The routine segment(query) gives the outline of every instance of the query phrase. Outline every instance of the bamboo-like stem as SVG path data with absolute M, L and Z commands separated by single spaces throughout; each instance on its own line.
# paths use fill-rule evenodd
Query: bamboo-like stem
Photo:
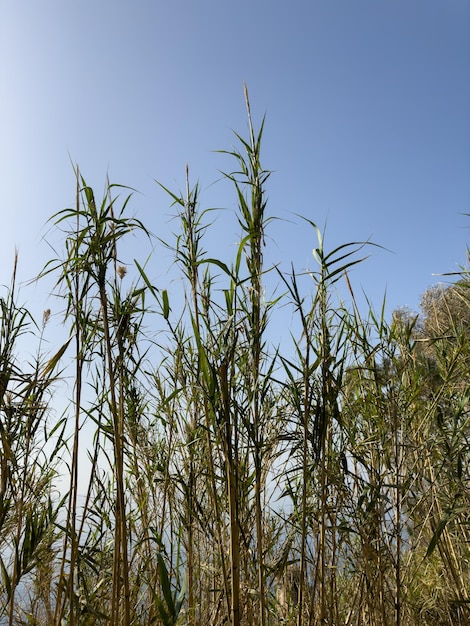
M 303 609 L 304 601 L 304 594 L 306 574 L 306 558 L 307 522 L 308 489 L 309 485 L 308 455 L 309 433 L 309 426 L 311 406 L 310 371 L 310 343 L 308 340 L 306 321 L 301 308 L 300 310 L 304 331 L 306 338 L 303 368 L 303 391 L 302 414 L 302 448 L 301 465 L 302 479 L 301 516 L 300 545 L 300 569 L 298 595 L 298 605 L 297 626 L 302 626 L 304 613 Z
M 251 297 L 250 334 L 252 373 L 251 371 L 252 397 L 251 402 L 252 412 L 254 468 L 255 472 L 255 513 L 259 609 L 259 620 L 260 626 L 266 626 L 266 591 L 264 553 L 264 541 L 262 507 L 262 462 L 263 454 L 261 438 L 261 416 L 259 387 L 261 375 L 261 346 L 262 342 L 261 313 L 262 286 L 261 279 L 263 268 L 263 261 L 262 248 L 264 240 L 264 218 L 265 202 L 263 196 L 262 170 L 260 164 L 259 144 L 256 143 L 251 115 L 248 91 L 245 83 L 244 88 L 250 135 L 250 179 L 252 203 L 252 220 L 250 236 L 250 253 L 248 262 L 251 284 Z
M 195 622 L 195 597 L 194 588 L 195 584 L 194 571 L 194 530 L 195 522 L 194 518 L 195 502 L 195 464 L 193 444 L 192 438 L 194 437 L 196 430 L 195 414 L 192 411 L 190 419 L 188 449 L 189 459 L 188 463 L 189 467 L 188 480 L 188 496 L 186 512 L 187 521 L 186 525 L 188 532 L 187 563 L 188 597 L 188 626 L 194 626 Z M 186 198 L 188 221 L 188 234 L 189 252 L 191 267 L 191 291 L 196 325 L 200 328 L 199 321 L 199 311 L 197 294 L 198 282 L 198 278 L 195 252 L 193 248 L 192 223 L 192 210 L 190 206 L 191 199 L 189 185 L 189 170 L 186 166 Z
M 30 442 L 28 436 L 26 442 L 25 459 L 22 480 L 19 486 L 20 492 L 20 496 L 18 500 L 19 504 L 17 512 L 17 518 L 15 536 L 15 545 L 19 548 L 24 516 L 24 494 L 26 487 L 27 460 L 29 456 L 29 450 Z M 18 570 L 18 560 L 15 555 L 13 566 L 12 578 L 13 584 L 10 595 L 9 602 L 9 611 L 8 620 L 9 626 L 13 626 L 14 622 L 14 613 L 17 582 L 21 573 Z M 13 271 L 11 291 L 8 314 L 8 321 L 13 320 L 14 310 L 13 311 L 16 280 L 18 255 L 15 254 L 14 268 Z M 5 395 L 6 387 L 2 394 L 2 401 Z
M 121 624 L 121 593 L 124 589 L 124 601 L 123 626 L 130 626 L 130 598 L 127 541 L 127 531 L 125 498 L 123 442 L 124 438 L 124 417 L 122 413 L 122 403 L 116 399 L 116 392 L 118 381 L 116 376 L 109 324 L 108 300 L 103 276 L 99 284 L 99 291 L 102 314 L 103 331 L 109 384 L 110 406 L 113 424 L 114 458 L 116 477 L 116 521 L 114 551 L 113 584 L 111 614 L 112 623 Z
M 185 200 L 174 197 L 175 201 L 183 207 L 182 219 L 184 236 L 182 240 L 184 249 L 181 256 L 184 271 L 190 285 L 190 296 L 192 307 L 192 324 L 199 342 L 202 340 L 203 326 L 201 319 L 200 286 L 199 268 L 201 260 L 200 239 L 204 228 L 200 223 L 200 217 L 197 213 L 198 187 L 191 191 L 189 184 L 189 169 L 186 165 L 186 196 Z M 205 417 L 205 435 L 209 466 L 208 477 L 209 494 L 215 514 L 216 537 L 224 587 L 225 608 L 229 620 L 231 611 L 230 606 L 234 593 L 229 593 L 229 582 L 221 522 L 221 514 L 216 482 L 216 470 L 214 462 L 212 433 L 213 429 L 212 419 L 217 411 L 217 407 L 212 405 L 212 400 L 207 388 L 207 382 L 201 374 L 202 368 L 200 364 L 197 370 L 197 388 L 201 387 L 202 405 L 202 413 Z M 188 595 L 189 621 L 194 620 L 194 533 L 195 479 L 194 466 L 195 462 L 193 441 L 190 439 L 196 435 L 196 414 L 199 410 L 195 401 L 195 406 L 190 415 L 188 448 L 189 462 L 188 490 L 189 498 L 186 504 L 188 535 Z M 201 344 L 198 359 L 204 361 L 206 356 Z M 229 494 L 236 486 L 232 475 L 231 485 L 228 489 Z M 232 585 L 237 579 L 231 576 Z M 231 423 L 229 414 L 227 423 Z M 236 502 L 236 490 L 233 496 Z M 181 349 L 185 355 L 184 345 Z
M 400 439 L 402 435 L 401 430 L 401 425 L 398 420 L 398 412 L 395 406 L 394 411 L 393 420 L 394 424 L 395 438 L 394 452 L 395 456 L 394 462 L 395 466 L 395 531 L 396 545 L 395 568 L 395 626 L 401 626 L 402 621 L 401 583 L 402 572 L 401 574 L 401 556 L 402 534 L 402 525 L 401 516 L 402 512 L 401 501 L 401 463 L 401 444 Z
M 83 305 L 83 292 L 86 292 L 86 287 L 80 294 L 80 272 L 75 268 L 73 279 L 73 292 L 69 297 L 73 300 L 72 311 L 74 318 L 75 369 L 74 406 L 74 424 L 70 480 L 66 525 L 68 531 L 64 535 L 64 540 L 59 580 L 64 580 L 66 559 L 69 537 L 70 539 L 70 552 L 69 573 L 67 582 L 69 614 L 69 622 L 71 626 L 75 625 L 75 575 L 78 550 L 78 540 L 76 528 L 77 512 L 79 449 L 83 363 L 83 319 L 82 315 Z M 61 597 L 63 585 L 59 584 L 56 598 L 54 624 L 60 624 L 65 610 L 65 603 L 62 603 Z M 80 226 L 80 179 L 78 167 L 76 170 L 76 233 L 75 237 L 77 242 Z

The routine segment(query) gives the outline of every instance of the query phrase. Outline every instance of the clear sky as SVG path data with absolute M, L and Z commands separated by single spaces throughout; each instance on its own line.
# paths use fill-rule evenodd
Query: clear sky
M 51 253 L 42 238 L 48 216 L 74 203 L 75 184 L 72 163 L 78 163 L 86 179 L 102 193 L 105 177 L 140 190 L 132 205 L 140 218 L 157 236 L 172 231 L 170 202 L 154 182 L 155 178 L 175 190 L 184 189 L 184 168 L 188 161 L 193 182 L 198 179 L 203 190 L 202 206 L 233 206 L 233 195 L 225 184 L 212 185 L 219 177 L 218 170 L 231 169 L 231 161 L 214 150 L 232 148 L 234 131 L 246 132 L 243 81 L 248 85 L 255 123 L 266 113 L 263 166 L 273 171 L 268 188 L 270 214 L 289 221 L 299 212 L 326 229 L 326 247 L 369 238 L 391 251 L 371 250 L 373 256 L 350 276 L 357 290 L 364 289 L 378 308 L 386 290 L 389 310 L 404 304 L 416 309 L 422 292 L 436 280 L 432 273 L 452 271 L 465 262 L 470 220 L 470 181 L 470 4 L 469 0 L 253 0 L 134 0 L 0 0 L 0 206 L 2 221 L 0 236 L 1 285 L 8 283 L 15 244 L 20 250 L 20 276 L 26 280 L 36 274 Z M 298 222 L 273 222 L 271 260 L 281 261 L 287 270 L 292 259 L 299 270 L 313 265 L 314 233 Z M 213 231 L 214 245 L 223 240 L 231 244 L 239 238 L 231 219 L 222 213 Z M 150 272 L 163 287 L 168 254 L 157 252 Z M 47 296 L 36 287 L 40 308 Z

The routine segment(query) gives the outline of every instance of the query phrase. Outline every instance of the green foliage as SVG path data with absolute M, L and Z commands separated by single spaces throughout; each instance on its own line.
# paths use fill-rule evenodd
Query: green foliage
M 247 90 L 248 138 L 236 135 L 237 147 L 221 153 L 231 159 L 235 170 L 223 175 L 233 186 L 240 239 L 230 262 L 210 253 L 213 209 L 200 208 L 200 185 L 190 186 L 188 168 L 184 196 L 166 189 L 180 225 L 172 242 L 156 240 L 140 220 L 128 216 L 133 190 L 108 183 L 101 202 L 77 170 L 76 204 L 51 218 L 64 238 L 64 249 L 40 274 L 55 276 L 57 296 L 64 302 L 63 331 L 50 332 L 50 311 L 45 312 L 42 325 L 35 323 L 27 308 L 17 305 L 16 261 L 11 285 L 0 299 L 0 617 L 11 624 L 125 625 L 288 624 L 400 625 L 469 623 L 468 577 L 470 573 L 469 429 L 470 303 L 467 272 L 463 269 L 452 285 L 434 287 L 424 294 L 420 314 L 398 309 L 388 322 L 383 302 L 378 313 L 369 301 L 357 302 L 348 271 L 366 259 L 371 242 L 347 242 L 328 250 L 326 236 L 311 219 L 300 218 L 312 229 L 314 268 L 307 272 L 266 266 L 264 252 L 272 219 L 266 196 L 271 173 L 262 166 L 263 119 L 258 131 L 254 130 Z M 181 281 L 154 285 L 150 269 L 161 248 L 171 251 Z M 294 312 L 290 346 L 274 347 L 273 314 L 290 309 Z M 128 236 L 150 244 L 154 256 L 124 262 Z M 36 356 L 23 354 L 37 340 Z M 71 395 L 67 408 L 56 409 Z
M 163 599 L 162 601 L 157 595 L 155 599 L 163 626 L 176 626 L 185 597 L 185 589 L 184 585 L 178 593 L 172 591 L 167 568 L 162 554 L 158 551 L 157 556 L 158 568 Z

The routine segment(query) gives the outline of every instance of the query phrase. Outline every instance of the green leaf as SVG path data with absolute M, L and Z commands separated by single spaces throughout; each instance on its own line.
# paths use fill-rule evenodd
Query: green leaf
M 7 598 L 8 600 L 11 596 L 11 579 L 9 575 L 3 560 L 0 556 L 0 566 L 2 573 L 3 580 L 6 592 L 7 592 Z
M 173 617 L 175 616 L 175 606 L 173 597 L 167 568 L 162 555 L 159 551 L 157 555 L 159 575 L 160 575 L 160 583 L 164 599 L 170 616 Z
M 171 626 L 172 622 L 170 617 L 166 611 L 161 599 L 157 597 L 159 596 L 155 596 L 155 601 L 163 626 Z
M 175 606 L 175 619 L 177 619 L 181 610 L 182 605 L 186 596 L 187 584 L 186 576 L 185 575 L 183 582 L 183 584 L 177 596 Z
M 158 297 L 158 289 L 151 284 L 143 268 L 138 262 L 135 258 L 134 262 L 145 284 L 152 294 L 157 300 Z
M 70 343 L 72 338 L 70 338 L 57 352 L 46 364 L 42 373 L 45 378 L 48 375 L 53 371 L 67 349 Z
M 444 532 L 445 528 L 451 517 L 451 512 L 447 511 L 439 522 L 429 544 L 425 557 L 428 558 L 432 554 L 436 547 L 443 532 Z
M 168 320 L 170 311 L 170 308 L 168 294 L 167 290 L 166 289 L 162 291 L 162 298 L 163 312 L 163 316 L 165 320 Z

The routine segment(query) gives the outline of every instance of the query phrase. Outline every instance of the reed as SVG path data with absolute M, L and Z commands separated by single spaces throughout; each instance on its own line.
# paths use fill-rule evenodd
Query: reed
M 64 245 L 39 275 L 55 277 L 55 294 L 63 305 L 62 328 L 54 334 L 49 310 L 37 324 L 26 307 L 18 304 L 17 259 L 10 284 L 0 296 L 0 615 L 6 624 L 69 625 L 293 625 L 401 626 L 469 624 L 469 434 L 470 290 L 465 267 L 448 285 L 432 288 L 424 295 L 420 314 L 398 309 L 388 321 L 385 303 L 359 302 L 350 278 L 372 249 L 370 242 L 347 242 L 329 249 L 326 236 L 311 219 L 299 218 L 312 234 L 312 267 L 286 270 L 265 263 L 272 219 L 267 198 L 270 178 L 262 149 L 265 122 L 255 126 L 246 87 L 247 138 L 235 133 L 235 147 L 220 154 L 232 164 L 222 178 L 233 200 L 238 242 L 223 259 L 211 252 L 217 212 L 204 207 L 199 184 L 192 186 L 187 166 L 182 194 L 163 186 L 175 213 L 174 239 L 156 236 L 131 213 L 132 189 L 107 183 L 101 200 L 76 168 L 76 203 L 51 217 Z M 289 340 L 277 345 L 273 319 L 294 310 Z M 170 251 L 174 281 L 156 284 L 151 277 Z M 154 250 L 151 255 L 129 260 L 128 237 Z

